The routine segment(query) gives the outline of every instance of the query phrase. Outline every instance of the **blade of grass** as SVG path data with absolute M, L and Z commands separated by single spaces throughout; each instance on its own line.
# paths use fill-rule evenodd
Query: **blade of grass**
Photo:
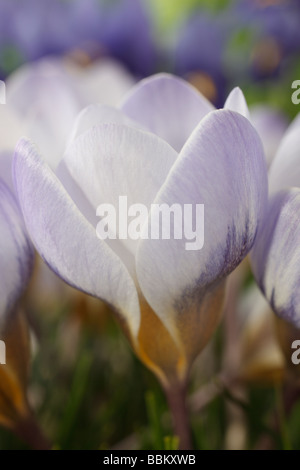
M 161 424 L 160 415 L 161 415 L 157 405 L 154 393 L 150 391 L 148 391 L 145 396 L 146 408 L 151 431 L 151 435 L 153 444 L 155 450 L 164 450 L 164 441 L 163 432 Z

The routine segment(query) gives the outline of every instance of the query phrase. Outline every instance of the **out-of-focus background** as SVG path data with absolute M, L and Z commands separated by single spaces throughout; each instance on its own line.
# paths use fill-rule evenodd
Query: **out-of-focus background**
M 181 76 L 198 88 L 217 107 L 222 107 L 229 92 L 237 85 L 244 91 L 254 121 L 260 124 L 268 159 L 272 158 L 281 135 L 300 107 L 292 103 L 292 82 L 300 78 L 300 2 L 295 0 L 0 0 L 0 77 L 7 85 L 7 102 L 14 105 L 22 128 L 25 121 L 33 128 L 43 109 L 41 93 L 46 94 L 54 86 L 54 96 L 62 110 L 75 117 L 82 107 L 97 101 L 115 105 L 137 80 L 159 72 L 167 72 Z M 162 391 L 151 373 L 138 361 L 106 306 L 64 285 L 38 259 L 35 274 L 21 303 L 30 323 L 33 349 L 29 386 L 29 400 L 45 433 L 58 449 L 168 449 L 177 446 L 173 439 L 170 418 Z M 271 439 L 276 448 L 300 448 L 300 406 L 296 405 L 289 416 L 283 416 L 279 389 L 285 365 L 273 323 L 273 319 L 245 267 L 235 274 L 241 285 L 235 304 L 235 318 L 225 318 L 211 342 L 193 368 L 189 395 L 194 443 L 196 449 L 254 448 Z M 0 449 L 11 449 L 27 447 L 8 430 L 0 427 Z M 63 131 L 57 138 L 57 153 L 63 151 Z M 35 133 L 47 149 L 47 139 L 39 128 Z M 238 353 L 242 372 L 232 369 Z M 5 132 L 0 130 L 0 149 L 4 148 Z M 32 78 L 37 76 L 42 77 L 38 91 Z M 55 92 L 55 80 L 60 80 L 59 93 Z M 66 92 L 60 96 L 63 81 Z M 236 373 L 240 380 L 235 383 Z

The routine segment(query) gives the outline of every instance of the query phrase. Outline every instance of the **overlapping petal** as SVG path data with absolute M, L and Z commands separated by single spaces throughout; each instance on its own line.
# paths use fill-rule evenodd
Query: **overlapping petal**
M 35 142 L 39 147 L 43 155 L 52 168 L 56 168 L 65 148 L 66 140 L 71 130 L 73 122 L 80 110 L 80 106 L 76 94 L 76 90 L 71 82 L 63 72 L 62 67 L 59 67 L 57 62 L 45 60 L 32 66 L 28 65 L 24 66 L 14 73 L 7 81 L 7 102 L 15 111 L 24 124 L 24 130 L 18 137 L 14 145 L 24 134 Z
M 84 68 L 78 66 L 73 63 L 66 63 L 65 70 L 78 90 L 82 105 L 85 106 L 95 103 L 99 103 L 116 106 L 128 91 L 135 83 L 134 79 L 124 67 L 118 62 L 111 60 L 102 58 L 101 60 L 95 62 Z
M 186 239 L 157 240 L 153 239 L 140 240 L 137 253 L 137 272 L 138 280 L 145 298 L 167 327 L 175 329 L 176 323 L 188 323 L 183 313 L 194 310 L 199 310 L 205 295 L 238 265 L 251 248 L 254 242 L 258 225 L 263 216 L 267 198 L 267 175 L 262 146 L 257 132 L 243 116 L 227 110 L 213 112 L 203 119 L 183 148 L 154 202 L 171 206 L 175 203 L 183 204 L 204 204 L 204 245 L 202 249 L 191 251 L 186 250 Z
M 260 230 L 251 256 L 253 272 L 258 283 L 267 299 L 275 312 L 284 319 L 293 323 L 296 327 L 300 328 L 300 297 L 299 293 L 300 273 L 300 225 L 299 221 L 300 205 L 300 189 L 296 188 L 292 188 L 275 194 L 271 199 L 269 203 L 268 210 L 264 223 Z
M 122 103 L 121 108 L 130 118 L 140 123 L 147 129 L 167 141 L 175 150 L 179 152 L 191 133 L 205 115 L 214 109 L 213 105 L 193 87 L 183 80 L 179 78 L 166 74 L 159 74 L 142 81 L 134 87 L 124 99 Z
M 5 320 L 7 314 L 13 310 L 29 279 L 32 270 L 34 253 L 31 245 L 27 237 L 22 217 L 14 196 L 6 184 L 0 179 L 0 223 L 1 231 L 0 254 L 1 273 L 0 294 L 0 322 Z
M 286 189 L 293 186 L 298 187 L 300 186 L 300 170 L 299 159 L 300 155 L 299 151 L 300 147 L 300 117 L 298 116 L 292 123 L 287 130 L 282 140 L 272 164 L 269 171 L 270 191 L 273 193 L 282 189 Z
M 126 196 L 128 207 L 134 204 L 142 204 L 149 207 L 166 178 L 178 155 L 171 146 L 156 136 L 138 129 L 119 124 L 103 124 L 92 129 L 75 140 L 64 156 L 64 160 L 72 176 L 95 209 L 102 203 L 111 204 L 116 208 L 117 219 L 119 219 L 119 196 Z M 134 240 L 127 239 L 123 241 L 134 252 L 136 244 Z
M 245 117 L 250 120 L 250 114 L 246 100 L 242 91 L 239 87 L 235 87 L 230 93 L 228 96 L 224 105 L 224 109 L 228 109 L 239 113 Z
M 76 138 L 90 129 L 101 124 L 108 123 L 122 124 L 135 127 L 142 128 L 139 124 L 129 118 L 123 113 L 118 109 L 111 106 L 100 104 L 93 104 L 88 106 L 81 111 L 77 117 L 74 125 L 69 139 L 69 143 L 72 143 Z
M 270 106 L 262 105 L 251 106 L 251 122 L 258 132 L 262 140 L 268 167 L 270 167 L 285 132 L 288 126 L 288 121 L 286 116 Z
M 36 248 L 50 267 L 55 272 L 68 283 L 81 290 L 104 300 L 113 306 L 127 324 L 133 336 L 137 333 L 139 326 L 139 308 L 136 289 L 132 280 L 123 264 L 116 254 L 108 247 L 104 241 L 98 239 L 95 230 L 79 211 L 58 180 L 47 165 L 40 157 L 31 143 L 26 140 L 21 140 L 17 147 L 13 164 L 15 184 L 25 222 Z

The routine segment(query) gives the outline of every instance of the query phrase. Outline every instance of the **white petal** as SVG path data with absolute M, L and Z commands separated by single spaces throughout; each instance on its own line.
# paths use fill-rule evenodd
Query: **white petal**
M 166 74 L 158 74 L 143 80 L 132 89 L 124 99 L 121 105 L 121 109 L 132 119 L 143 125 L 147 129 L 167 141 L 178 153 L 194 129 L 205 115 L 214 109 L 213 105 L 201 94 L 192 86 L 185 81 L 177 77 Z
M 259 233 L 251 255 L 253 271 L 256 279 L 264 294 L 275 312 L 280 316 L 286 320 L 294 323 L 296 327 L 300 328 L 300 294 L 299 290 L 300 274 L 300 224 L 299 220 L 300 208 L 300 188 L 293 188 L 275 194 L 271 199 L 269 205 L 267 215 Z
M 0 321 L 4 320 L 6 315 L 13 309 L 17 300 L 18 300 L 26 286 L 32 270 L 34 253 L 33 248 L 28 239 L 25 230 L 23 220 L 14 196 L 4 182 L 0 180 L 0 226 L 1 230 L 0 253 L 0 275 L 1 279 L 0 286 Z
M 296 187 L 300 187 L 300 116 L 299 114 L 289 127 L 284 135 L 278 150 L 269 171 L 269 177 L 270 191 L 273 193 L 280 190 L 295 186 Z
M 284 114 L 269 106 L 263 105 L 257 105 L 252 107 L 251 108 L 251 122 L 258 132 L 262 140 L 268 167 L 271 165 L 284 134 L 288 126 L 288 120 Z
M 58 180 L 47 165 L 38 155 L 33 145 L 29 141 L 23 140 L 18 144 L 14 159 L 14 178 L 20 204 L 23 212 L 25 223 L 37 250 L 53 271 L 68 283 L 75 287 L 104 300 L 113 306 L 128 324 L 133 335 L 137 334 L 139 326 L 139 308 L 136 290 L 134 284 L 125 267 L 115 253 L 107 246 L 105 242 L 97 238 L 95 229 L 89 224 L 79 211 Z
M 196 204 L 204 204 L 204 245 L 202 249 L 187 250 L 187 239 L 174 239 L 172 234 L 169 240 L 157 239 L 140 240 L 137 253 L 137 275 L 143 293 L 149 304 L 169 328 L 184 311 L 189 303 L 199 304 L 199 308 L 206 292 L 233 270 L 246 255 L 253 245 L 259 221 L 263 218 L 267 197 L 267 175 L 262 146 L 258 134 L 248 121 L 239 114 L 224 110 L 211 112 L 199 125 L 183 148 L 167 179 L 155 200 L 155 204 L 179 204 L 184 212 L 184 204 L 192 204 L 194 231 Z M 203 223 L 199 217 L 198 237 L 200 246 Z
M 126 196 L 128 207 L 134 204 L 142 204 L 149 207 L 166 178 L 170 169 L 177 157 L 177 153 L 165 142 L 154 135 L 128 126 L 111 124 L 103 124 L 89 131 L 75 140 L 66 153 L 64 159 L 71 175 L 85 194 L 95 210 L 101 204 L 112 204 L 116 210 L 118 220 L 119 218 L 119 196 Z M 133 253 L 136 247 L 136 240 L 124 239 L 124 243 Z
M 228 96 L 226 101 L 224 105 L 224 109 L 228 109 L 239 113 L 245 117 L 245 118 L 250 119 L 250 115 L 247 103 L 244 95 L 242 91 L 239 87 L 235 87 L 230 93 Z

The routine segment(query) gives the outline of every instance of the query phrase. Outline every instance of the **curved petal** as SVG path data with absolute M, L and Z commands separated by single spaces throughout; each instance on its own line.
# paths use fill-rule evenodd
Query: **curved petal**
M 18 141 L 24 133 L 25 128 L 21 120 L 15 111 L 7 105 L 0 105 L 0 120 L 1 124 L 0 131 L 0 151 L 13 151 Z
M 275 312 L 286 320 L 292 322 L 296 327 L 300 328 L 300 296 L 299 292 L 300 274 L 300 267 L 299 263 L 300 255 L 300 225 L 299 221 L 300 205 L 300 189 L 295 188 L 276 193 L 269 202 L 268 211 L 263 225 L 259 231 L 258 236 L 251 255 L 252 266 L 255 277 L 264 294 Z
M 0 321 L 4 320 L 6 314 L 12 310 L 16 302 L 22 293 L 29 279 L 32 270 L 34 254 L 33 248 L 28 239 L 25 230 L 24 223 L 15 198 L 5 183 L 0 179 L 0 221 L 1 231 L 0 254 L 0 271 L 1 275 L 0 290 Z
M 208 291 L 236 267 L 252 247 L 256 234 L 258 223 L 262 219 L 267 197 L 267 175 L 262 146 L 259 136 L 248 120 L 237 113 L 225 110 L 211 112 L 199 125 L 188 140 L 155 200 L 155 204 L 166 204 L 170 207 L 174 203 L 181 207 L 182 213 L 186 210 L 184 204 L 189 204 L 193 211 L 193 231 L 196 227 L 198 246 L 187 248 L 187 240 L 184 236 L 180 239 L 174 239 L 172 234 L 169 240 L 146 239 L 139 242 L 137 254 L 137 272 L 138 280 L 145 298 L 166 325 L 174 331 L 174 321 L 179 318 L 193 305 L 200 309 L 204 294 Z M 196 204 L 204 204 L 204 221 L 198 216 L 198 224 L 195 216 Z M 204 245 L 201 249 L 201 231 L 204 236 Z M 188 222 L 182 224 L 185 231 L 188 226 Z
M 7 82 L 7 102 L 18 114 L 24 125 L 25 130 L 22 134 L 18 136 L 18 141 L 24 134 L 37 144 L 48 163 L 52 168 L 56 168 L 65 148 L 66 141 L 72 127 L 73 122 L 80 110 L 79 104 L 75 90 L 72 83 L 64 73 L 62 67 L 59 67 L 57 62 L 49 60 L 44 60 L 33 65 L 26 65 L 10 76 Z
M 116 106 L 127 92 L 134 86 L 135 82 L 133 78 L 123 66 L 119 62 L 108 59 L 101 58 L 100 60 L 94 62 L 85 68 L 79 67 L 73 63 L 67 64 L 66 71 L 76 86 L 81 97 L 82 104 L 86 106 L 93 103 L 99 103 Z
M 0 152 L 0 178 L 2 179 L 12 192 L 14 195 L 14 188 L 12 178 L 12 163 L 13 151 L 2 151 L 4 152 Z
M 269 177 L 270 191 L 273 192 L 295 186 L 300 187 L 300 164 L 299 166 L 300 158 L 300 115 L 298 115 L 287 130 L 282 140 L 269 171 Z
M 205 115 L 214 109 L 213 105 L 193 87 L 183 80 L 177 77 L 166 74 L 159 74 L 143 80 L 130 91 L 121 104 L 121 109 L 132 119 L 140 123 L 147 129 L 167 141 L 178 153 L 194 129 Z
M 69 147 L 64 157 L 65 162 L 71 174 L 95 209 L 102 203 L 113 205 L 116 210 L 117 220 L 119 220 L 119 204 L 119 196 L 127 196 L 127 207 L 136 204 L 142 204 L 149 207 L 166 178 L 170 169 L 177 157 L 177 153 L 165 142 L 154 135 L 128 126 L 113 124 L 103 124 L 94 128 L 78 138 Z M 134 252 L 136 245 L 136 241 L 124 238 L 124 243 Z M 124 208 L 125 216 L 128 210 Z
M 142 128 L 136 123 L 119 110 L 110 106 L 99 104 L 92 104 L 81 111 L 78 116 L 73 127 L 69 140 L 69 145 L 79 136 L 87 131 L 93 127 L 97 126 L 104 123 L 109 123 L 122 124 L 139 128 Z
M 136 336 L 139 326 L 139 308 L 136 289 L 132 280 L 122 262 L 103 241 L 97 238 L 95 230 L 81 214 L 56 177 L 49 168 L 41 159 L 32 144 L 26 140 L 21 140 L 17 147 L 13 163 L 14 179 L 17 192 L 27 228 L 38 251 L 53 271 L 68 283 L 75 287 L 104 300 L 111 304 L 128 324 L 132 334 Z
M 239 87 L 235 87 L 230 93 L 228 96 L 224 105 L 224 109 L 226 109 L 234 111 L 239 113 L 245 117 L 246 118 L 250 120 L 250 115 L 247 103 L 244 95 L 242 91 Z
M 95 210 L 80 187 L 72 177 L 66 165 L 64 160 L 62 160 L 59 165 L 55 173 L 59 179 L 77 207 L 90 224 L 94 227 L 96 227 L 99 221 Z M 133 254 L 124 245 L 121 240 L 115 239 L 107 239 L 106 242 L 110 247 L 121 259 L 127 268 L 131 277 L 135 279 L 135 260 Z

